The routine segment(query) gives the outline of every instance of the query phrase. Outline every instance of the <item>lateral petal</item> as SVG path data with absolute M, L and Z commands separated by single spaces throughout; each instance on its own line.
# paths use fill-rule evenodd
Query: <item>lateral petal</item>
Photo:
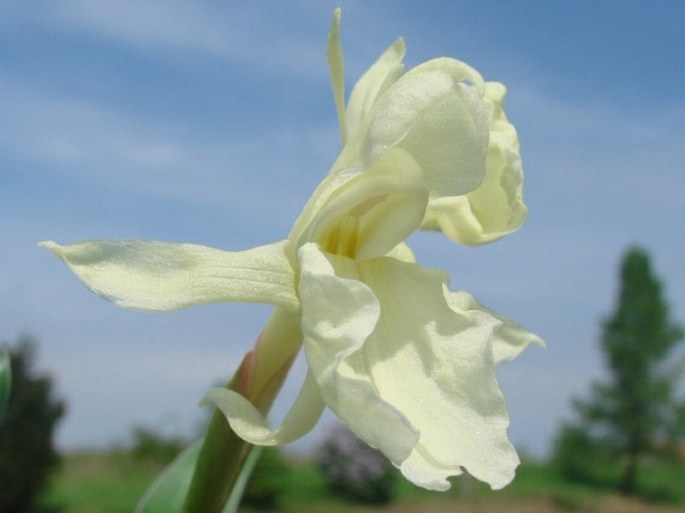
M 38 244 L 47 248 L 64 261 L 82 282 L 94 292 L 122 307 L 159 311 L 173 310 L 206 303 L 232 301 L 270 303 L 292 311 L 300 308 L 294 285 L 294 272 L 286 255 L 286 241 L 271 244 L 240 252 L 230 252 L 193 244 L 179 244 L 149 241 L 91 241 L 65 246 L 49 241 Z
M 447 303 L 443 290 L 447 276 L 441 271 L 424 269 L 415 264 L 402 262 L 389 258 L 378 258 L 357 264 L 361 278 L 381 304 L 381 315 L 374 331 L 367 339 L 361 351 L 371 379 L 380 398 L 402 413 L 420 434 L 418 444 L 406 460 L 394 460 L 406 477 L 421 486 L 434 489 L 449 489 L 448 477 L 460 474 L 463 468 L 475 477 L 490 484 L 494 488 L 501 488 L 511 481 L 519 461 L 506 433 L 509 422 L 505 402 L 496 380 L 491 340 L 499 322 L 491 316 L 477 310 L 459 312 Z
M 299 249 L 302 272 L 300 290 L 305 353 L 310 370 L 316 378 L 320 392 L 328 407 L 359 436 L 369 445 L 379 449 L 394 462 L 400 462 L 409 456 L 418 439 L 418 434 L 405 416 L 378 393 L 372 380 L 361 350 L 368 337 L 374 330 L 380 315 L 380 308 L 377 300 L 369 288 L 358 280 L 338 277 L 326 256 L 313 244 L 308 244 Z M 331 256 L 340 266 L 349 266 L 347 270 L 354 274 L 354 260 Z

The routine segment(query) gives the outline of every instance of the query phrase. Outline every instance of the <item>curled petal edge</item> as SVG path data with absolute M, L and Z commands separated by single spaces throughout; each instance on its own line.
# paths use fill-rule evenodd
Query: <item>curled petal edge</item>
M 274 429 L 270 428 L 266 419 L 251 402 L 237 392 L 223 388 L 215 388 L 210 390 L 201 401 L 200 405 L 214 404 L 226 417 L 231 427 L 238 436 L 247 442 L 257 445 L 271 446 L 289 443 L 302 437 L 311 431 L 322 414 L 325 406 L 320 394 L 315 380 L 312 375 L 308 373 L 298 395 L 289 411 L 280 426 Z
M 493 357 L 496 365 L 513 360 L 531 344 L 546 347 L 544 340 L 535 334 L 528 331 L 511 319 L 495 312 L 482 305 L 470 294 L 464 291 L 452 292 L 446 289 L 445 292 L 452 309 L 467 311 L 481 311 L 501 322 L 494 332 L 492 342 Z

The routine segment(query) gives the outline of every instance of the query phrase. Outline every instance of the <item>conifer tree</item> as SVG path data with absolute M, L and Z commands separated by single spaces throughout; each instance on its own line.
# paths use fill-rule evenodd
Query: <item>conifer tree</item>
M 631 494 L 636 492 L 638 466 L 641 458 L 655 449 L 654 442 L 665 443 L 683 434 L 683 404 L 678 403 L 676 395 L 677 370 L 671 366 L 673 351 L 682 338 L 682 329 L 671 320 L 668 305 L 664 298 L 661 283 L 653 273 L 648 252 L 639 248 L 630 248 L 623 257 L 620 273 L 620 288 L 615 312 L 604 321 L 600 344 L 608 369 L 607 377 L 601 382 L 593 383 L 589 399 L 576 401 L 574 406 L 582 421 L 576 426 L 567 426 L 560 439 L 565 442 L 569 453 L 573 450 L 572 434 L 587 447 L 604 447 L 620 458 L 624 466 L 618 487 L 623 493 Z

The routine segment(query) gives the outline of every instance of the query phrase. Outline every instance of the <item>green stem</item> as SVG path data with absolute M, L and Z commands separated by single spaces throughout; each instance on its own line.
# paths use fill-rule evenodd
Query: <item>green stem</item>
M 246 355 L 227 388 L 236 391 L 251 401 L 262 414 L 267 414 L 287 375 L 301 343 L 300 320 L 298 316 L 281 309 L 276 309 L 270 319 L 252 351 Z M 198 459 L 186 500 L 182 509 L 182 513 L 221 513 L 237 481 L 252 446 L 237 436 L 231 429 L 225 417 L 219 410 L 214 410 Z

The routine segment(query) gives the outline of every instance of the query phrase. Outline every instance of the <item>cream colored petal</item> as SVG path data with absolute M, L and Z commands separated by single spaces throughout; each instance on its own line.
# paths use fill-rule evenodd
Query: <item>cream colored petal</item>
M 293 405 L 279 427 L 275 429 L 270 428 L 265 418 L 246 398 L 236 392 L 223 388 L 215 388 L 209 391 L 201 401 L 200 405 L 213 404 L 219 408 L 226 417 L 233 431 L 244 440 L 252 444 L 269 446 L 286 444 L 301 438 L 312 430 L 323 412 L 325 405 L 315 380 L 309 372 Z
M 482 184 L 474 190 L 464 195 L 432 198 L 427 209 L 422 228 L 440 230 L 455 241 L 470 245 L 478 245 L 496 240 L 518 229 L 523 223 L 527 215 L 527 208 L 523 200 L 523 183 L 524 179 L 519 148 L 518 136 L 514 127 L 507 119 L 503 109 L 503 101 L 506 90 L 502 84 L 488 81 L 485 85 L 485 94 L 484 98 L 489 120 L 489 143 L 486 164 L 486 174 Z
M 343 144 L 345 144 L 348 130 L 346 124 L 344 75 L 345 77 L 344 61 L 340 41 L 340 28 L 341 8 L 336 8 L 334 12 L 331 28 L 328 36 L 327 49 L 327 54 L 332 86 L 336 108 L 338 116 L 341 136 Z
M 409 245 L 405 243 L 402 243 L 398 245 L 385 255 L 386 256 L 400 260 L 406 262 L 415 263 L 416 261 L 415 255 Z
M 495 330 L 492 344 L 494 361 L 496 365 L 513 359 L 519 355 L 528 345 L 533 344 L 545 347 L 545 343 L 541 338 L 534 334 L 529 332 L 512 320 L 489 309 L 480 304 L 473 296 L 463 291 L 452 293 L 446 291 L 448 298 L 450 304 L 454 310 L 460 312 L 479 311 L 491 316 L 498 320 L 501 324 Z
M 377 99 L 393 84 L 397 81 L 404 71 L 403 59 L 405 55 L 405 46 L 402 38 L 398 38 L 361 77 L 352 89 L 346 110 L 347 116 L 347 130 L 350 138 L 362 123 L 364 119 L 372 109 Z
M 294 272 L 286 255 L 286 241 L 239 252 L 230 252 L 193 244 L 178 244 L 148 241 L 90 241 L 63 247 L 50 241 L 41 244 L 63 260 L 83 283 L 94 292 L 122 307 L 160 311 L 177 309 L 206 303 L 230 301 L 259 302 L 277 305 L 289 310 L 296 310 L 300 307 L 294 284 Z
M 375 327 L 380 314 L 379 304 L 371 291 L 362 283 L 353 279 L 335 277 L 332 265 L 314 244 L 308 244 L 299 249 L 302 271 L 300 290 L 303 307 L 303 328 L 305 352 L 310 371 L 316 378 L 321 394 L 329 408 L 359 436 L 368 444 L 379 449 L 393 461 L 401 461 L 408 457 L 417 441 L 418 435 L 406 418 L 395 408 L 379 396 L 366 368 L 357 361 L 360 350 Z M 338 258 L 348 265 L 354 268 L 354 260 Z
M 367 167 L 391 147 L 398 147 L 408 151 L 423 169 L 432 197 L 452 196 L 466 193 L 476 188 L 484 179 L 488 140 L 488 121 L 483 99 L 483 82 L 479 74 L 464 63 L 451 58 L 440 58 L 428 61 L 410 70 L 401 77 L 375 101 L 372 109 L 365 117 L 364 123 L 355 134 L 340 160 L 344 162 L 351 162 L 360 157 L 363 166 Z
M 323 249 L 329 252 L 362 259 L 386 254 L 417 229 L 423 218 L 428 197 L 422 170 L 409 153 L 396 148 L 389 150 L 377 160 L 369 170 L 354 177 L 331 194 L 316 214 L 309 213 L 308 225 L 301 227 L 297 225 L 292 234 L 294 245 L 299 246 L 310 241 L 318 242 Z
M 388 258 L 378 258 L 356 264 L 361 280 L 369 287 L 381 305 L 381 316 L 373 333 L 368 337 L 361 350 L 348 357 L 349 365 L 364 366 L 369 375 L 380 398 L 400 412 L 420 434 L 419 442 L 407 460 L 394 460 L 408 479 L 423 487 L 443 490 L 449 487 L 448 477 L 461 473 L 463 469 L 495 488 L 501 488 L 511 481 L 519 461 L 506 433 L 509 422 L 505 402 L 496 380 L 491 341 L 499 322 L 491 316 L 479 311 L 456 312 L 447 302 L 444 293 L 446 274 Z

